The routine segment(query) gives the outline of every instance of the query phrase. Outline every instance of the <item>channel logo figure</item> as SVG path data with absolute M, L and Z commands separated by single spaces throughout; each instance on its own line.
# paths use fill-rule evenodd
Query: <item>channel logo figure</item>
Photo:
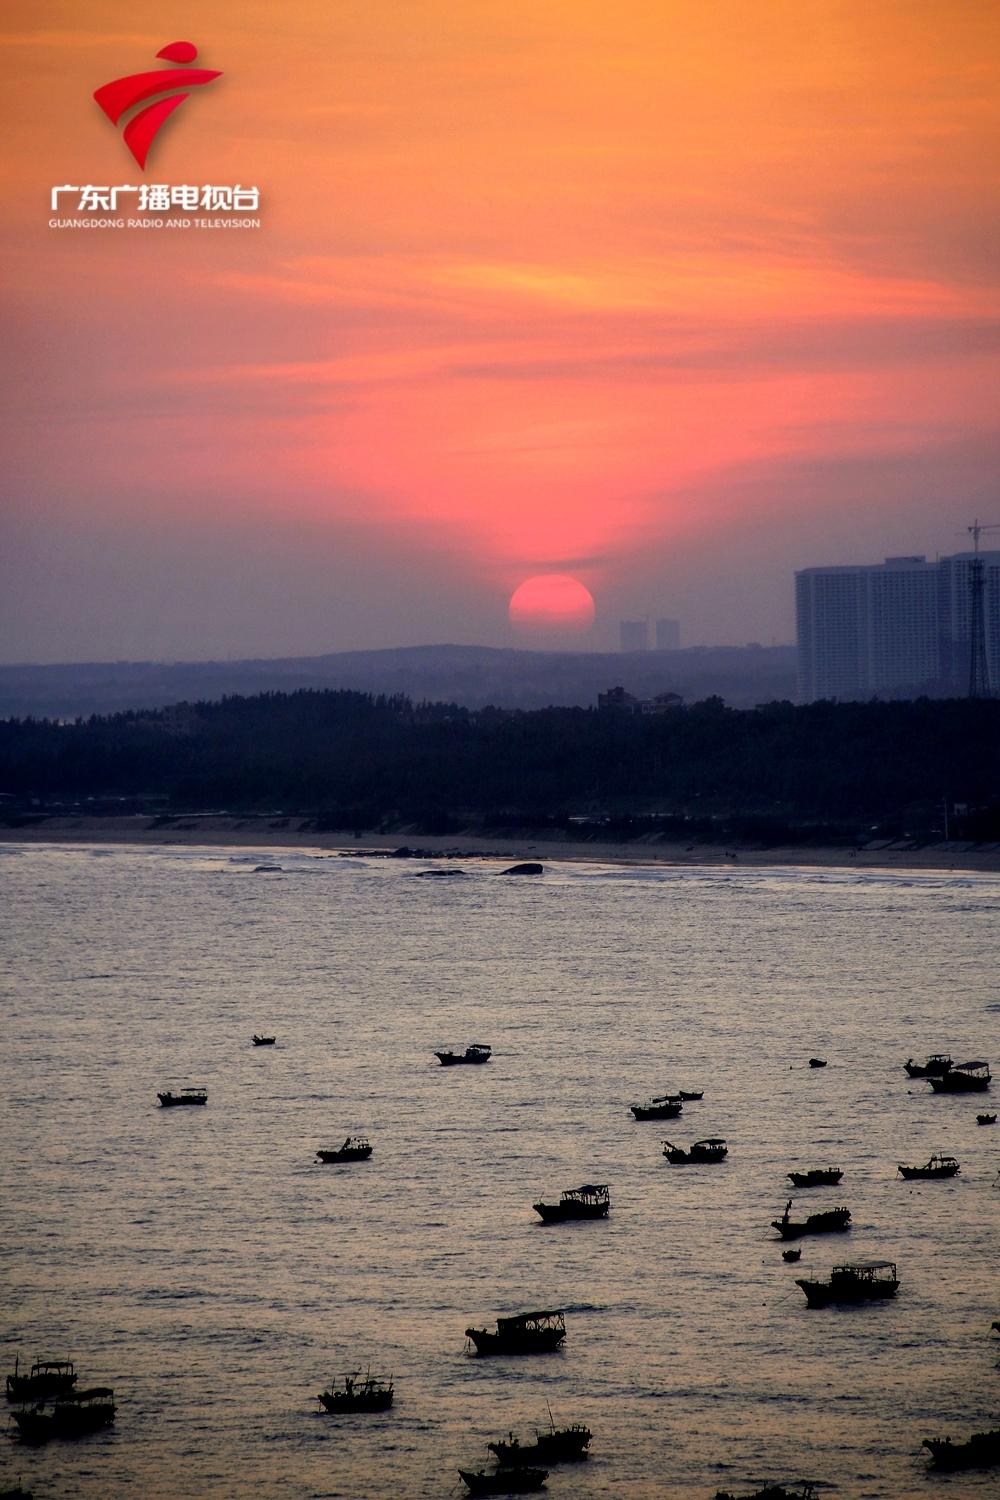
M 123 129 L 123 140 L 140 168 L 144 169 L 148 153 L 156 135 L 169 116 L 184 102 L 192 88 L 206 85 L 221 76 L 221 72 L 182 66 L 129 75 L 112 81 L 96 90 L 93 97 L 112 123 L 117 125 L 127 111 L 144 100 L 163 95 L 133 116 Z M 163 47 L 155 56 L 168 62 L 185 65 L 192 63 L 197 57 L 197 48 L 188 41 L 177 41 Z

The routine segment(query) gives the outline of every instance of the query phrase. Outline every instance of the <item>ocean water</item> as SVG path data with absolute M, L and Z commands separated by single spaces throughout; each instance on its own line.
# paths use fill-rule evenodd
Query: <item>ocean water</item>
M 595 1433 L 589 1462 L 552 1469 L 547 1491 L 557 1497 L 708 1500 L 718 1488 L 811 1477 L 842 1498 L 995 1494 L 996 1471 L 928 1478 L 919 1442 L 940 1432 L 961 1436 L 998 1420 L 1000 1138 L 974 1116 L 998 1096 L 935 1097 L 900 1066 L 933 1050 L 998 1060 L 1000 878 L 957 874 L 549 865 L 543 879 L 504 878 L 497 862 L 462 861 L 460 879 L 414 879 L 419 863 L 268 849 L 0 845 L 3 1016 L 0 1177 L 4 1368 L 52 1353 L 75 1358 L 83 1383 L 114 1384 L 119 1416 L 112 1431 L 32 1451 L 4 1438 L 0 1474 L 48 1497 L 331 1497 L 416 1500 L 459 1493 L 458 1468 L 486 1465 L 488 1439 L 555 1420 L 586 1422 Z M 793 1278 L 861 1257 L 895 1259 L 903 1286 L 894 1303 L 810 1312 Z M 475 1359 L 465 1350 L 464 1327 L 537 1306 L 566 1309 L 566 1345 L 548 1357 Z M 366 1366 L 396 1378 L 396 1406 L 386 1415 L 323 1416 L 314 1397 L 335 1375 Z M 853 1213 L 851 1233 L 803 1239 L 800 1266 L 785 1265 L 769 1224 L 791 1195 L 800 1211 L 844 1203 Z M 589 1180 L 611 1185 L 609 1221 L 543 1228 L 530 1204 Z M 671 1168 L 659 1143 L 725 1135 L 731 1152 L 723 1166 Z M 705 1091 L 678 1121 L 634 1123 L 629 1102 L 680 1087 Z M 954 1182 L 903 1183 L 895 1167 L 952 1151 L 963 1169 Z M 314 1151 L 363 1130 L 375 1145 L 368 1164 L 319 1167 Z M 790 1194 L 787 1169 L 831 1163 L 845 1170 L 840 1188 Z M 432 1052 L 476 1040 L 495 1048 L 488 1067 L 440 1069 Z M 160 1110 L 158 1088 L 207 1084 L 207 1109 Z M 278 1034 L 275 1048 L 252 1048 L 255 1029 Z

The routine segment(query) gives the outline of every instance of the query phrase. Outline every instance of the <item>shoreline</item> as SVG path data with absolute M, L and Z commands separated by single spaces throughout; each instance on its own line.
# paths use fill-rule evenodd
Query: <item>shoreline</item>
M 350 830 L 316 831 L 312 819 L 181 815 L 165 827 L 148 814 L 122 817 L 50 817 L 26 827 L 0 827 L 0 842 L 20 844 L 99 844 L 221 847 L 301 850 L 312 849 L 329 854 L 386 855 L 406 846 L 415 858 L 469 858 L 637 865 L 692 866 L 795 867 L 1000 873 L 1000 844 L 976 845 L 943 842 L 918 848 L 884 841 L 857 849 L 832 846 L 748 847 L 662 841 L 655 836 L 615 842 L 591 838 L 573 840 L 534 833 L 504 837 L 468 834 L 437 836 L 406 832 L 354 836 Z

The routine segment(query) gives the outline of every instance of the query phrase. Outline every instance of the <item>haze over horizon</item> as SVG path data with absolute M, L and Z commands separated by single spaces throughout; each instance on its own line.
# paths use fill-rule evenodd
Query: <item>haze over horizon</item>
M 971 520 L 997 521 L 996 351 L 1000 343 L 995 246 L 1000 9 L 915 0 L 726 0 L 707 6 L 473 0 L 459 11 L 439 0 L 351 8 L 300 0 L 276 17 L 268 0 L 138 1 L 124 14 L 116 0 L 16 0 L 0 22 L 9 159 L 4 223 L 7 483 L 0 583 L 0 654 L 9 663 L 289 657 L 432 642 L 613 650 L 621 617 L 679 617 L 683 644 L 791 641 L 795 568 L 964 551 Z M 53 183 L 257 183 L 263 227 L 232 233 L 52 231 L 47 222 Z M 162 45 L 184 36 L 223 77 L 170 120 L 141 175 L 91 96 L 107 80 L 152 66 Z M 507 600 L 527 578 L 568 573 L 593 593 L 597 619 L 571 633 L 511 628 Z

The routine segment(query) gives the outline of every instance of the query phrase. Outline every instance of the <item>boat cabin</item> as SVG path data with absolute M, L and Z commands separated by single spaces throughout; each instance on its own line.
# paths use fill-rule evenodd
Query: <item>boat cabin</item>
M 562 1309 L 532 1311 L 497 1319 L 497 1331 L 502 1334 L 515 1334 L 524 1332 L 559 1331 L 565 1334 L 565 1317 Z
M 895 1263 L 887 1261 L 872 1261 L 866 1262 L 847 1263 L 831 1268 L 831 1282 L 844 1281 L 873 1284 L 881 1282 L 887 1283 L 897 1280 L 897 1269 Z

